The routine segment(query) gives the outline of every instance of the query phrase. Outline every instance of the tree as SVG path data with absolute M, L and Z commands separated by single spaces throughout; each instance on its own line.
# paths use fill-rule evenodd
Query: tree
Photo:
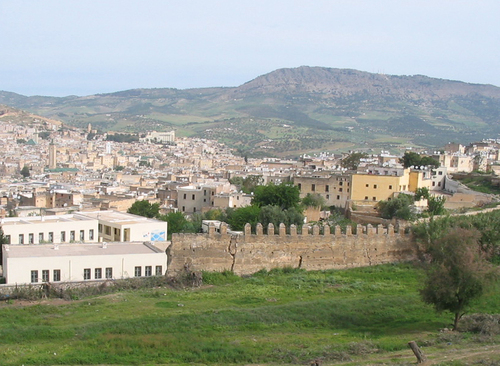
M 341 165 L 341 166 L 350 170 L 357 170 L 358 167 L 362 158 L 365 158 L 369 156 L 365 153 L 355 152 L 349 155 L 343 159 L 342 158 Z
M 156 203 L 151 204 L 149 201 L 145 200 L 140 200 L 142 201 L 137 201 L 126 211 L 129 213 L 150 218 L 158 217 L 159 213 L 159 205 L 160 204 Z
M 255 187 L 254 197 L 251 204 L 260 207 L 270 205 L 277 206 L 283 209 L 288 209 L 292 207 L 298 208 L 300 201 L 300 191 L 298 187 L 290 183 L 283 183 L 276 185 L 273 183 L 269 183 L 268 185 Z
M 429 199 L 430 197 L 430 192 L 428 188 L 424 187 L 420 188 L 416 188 L 418 189 L 415 191 L 415 201 L 419 201 L 422 199 L 420 198 Z
M 400 163 L 402 163 L 404 167 L 404 168 L 408 168 L 411 166 L 419 166 L 420 164 L 421 159 L 420 155 L 414 152 L 406 151 L 402 158 L 400 159 Z
M 429 166 L 435 168 L 439 167 L 440 165 L 439 161 L 431 157 L 427 156 L 422 156 L 414 152 L 407 151 L 400 160 L 400 164 L 401 162 L 406 169 L 412 166 L 416 167 L 423 166 Z
M 457 329 L 459 321 L 473 301 L 481 297 L 485 291 L 496 270 L 487 259 L 487 255 L 482 249 L 479 242 L 480 233 L 474 229 L 465 229 L 457 227 L 453 227 L 443 236 L 439 239 L 428 242 L 424 250 L 430 259 L 426 272 L 426 278 L 424 282 L 424 287 L 420 292 L 423 301 L 434 306 L 437 312 L 448 311 L 454 315 L 453 330 Z
M 30 171 L 29 167 L 25 165 L 21 170 L 20 173 L 24 178 L 26 178 L 30 177 Z
M 377 208 L 382 218 L 388 219 L 397 218 L 405 220 L 409 220 L 413 219 L 415 215 L 412 209 L 414 202 L 413 197 L 409 195 L 405 194 L 399 194 L 397 197 L 389 201 L 381 201 L 377 204 Z
M 445 210 L 444 205 L 446 200 L 444 196 L 436 197 L 431 195 L 428 199 L 428 209 L 427 211 L 432 215 L 441 215 L 446 213 L 446 208 Z
M 257 224 L 259 220 L 260 208 L 256 206 L 252 205 L 235 209 L 230 208 L 226 210 L 227 218 L 227 222 L 232 230 L 242 231 L 246 223 L 250 223 L 253 228 Z
M 326 202 L 324 198 L 320 195 L 319 194 L 315 194 L 307 193 L 307 195 L 303 198 L 301 202 L 304 207 L 317 207 L 321 208 L 325 206 Z
M 304 217 L 300 211 L 293 207 L 286 210 L 282 210 L 281 208 L 277 206 L 268 205 L 262 207 L 260 211 L 259 218 L 260 222 L 266 229 L 269 223 L 273 224 L 275 228 L 278 228 L 281 223 L 285 224 L 288 227 L 293 224 L 296 225 L 301 225 L 304 221 Z

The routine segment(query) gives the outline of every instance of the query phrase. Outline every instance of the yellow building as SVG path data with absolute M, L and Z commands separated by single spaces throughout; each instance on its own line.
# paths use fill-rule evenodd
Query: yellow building
M 410 179 L 409 170 L 405 169 L 402 175 L 386 175 L 364 174 L 353 174 L 351 178 L 351 201 L 368 201 L 379 202 L 377 201 L 392 199 L 395 192 L 407 191 L 410 190 Z

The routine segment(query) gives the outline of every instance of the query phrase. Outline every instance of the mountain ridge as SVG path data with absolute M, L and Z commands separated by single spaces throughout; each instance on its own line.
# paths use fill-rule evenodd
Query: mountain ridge
M 257 77 L 237 87 L 216 87 L 183 89 L 167 88 L 142 88 L 85 96 L 48 97 L 40 96 L 29 97 L 10 92 L 0 92 L 0 103 L 22 109 L 78 127 L 85 127 L 90 123 L 101 131 L 141 132 L 147 130 L 176 130 L 179 136 L 195 136 L 217 139 L 250 155 L 294 156 L 299 154 L 323 150 L 374 149 L 402 150 L 407 147 L 438 147 L 449 141 L 466 142 L 482 138 L 497 138 L 500 133 L 500 88 L 493 85 L 468 83 L 460 81 L 434 78 L 422 75 L 395 75 L 377 74 L 351 69 L 302 66 L 295 68 L 282 68 Z

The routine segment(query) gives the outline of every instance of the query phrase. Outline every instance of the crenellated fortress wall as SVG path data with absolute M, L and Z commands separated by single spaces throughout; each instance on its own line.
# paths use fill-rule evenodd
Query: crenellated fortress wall
M 236 234 L 228 232 L 226 224 L 222 224 L 219 232 L 211 225 L 207 234 L 173 234 L 171 244 L 167 250 L 169 257 L 169 274 L 176 274 L 187 268 L 193 271 L 219 271 L 230 270 L 239 275 L 251 274 L 264 268 L 268 270 L 279 267 L 299 267 L 308 270 L 340 269 L 411 260 L 416 258 L 416 254 L 413 236 L 403 227 L 395 229 L 393 225 L 386 226 L 357 225 L 355 232 L 349 225 L 343 233 L 340 226 L 332 227 L 326 226 L 320 227 L 316 225 L 311 228 L 304 224 L 301 235 L 297 233 L 297 229 L 293 224 L 288 230 L 283 223 L 276 230 L 270 223 L 266 235 L 261 224 L 257 225 L 255 234 L 251 233 L 251 226 L 247 224 L 243 233 Z

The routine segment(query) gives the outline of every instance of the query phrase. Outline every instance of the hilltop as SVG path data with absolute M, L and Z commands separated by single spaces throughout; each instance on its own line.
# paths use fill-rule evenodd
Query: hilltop
M 412 76 L 400 76 L 370 73 L 356 70 L 301 66 L 297 68 L 280 69 L 258 77 L 238 87 L 184 89 L 159 88 L 155 89 L 138 89 L 86 96 L 50 97 L 36 96 L 28 97 L 8 92 L 0 92 L 0 103 L 22 109 L 78 127 L 85 127 L 90 123 L 99 130 L 129 132 L 177 129 L 177 135 L 206 137 L 224 142 L 246 154 L 284 156 L 317 151 L 338 149 L 385 150 L 402 150 L 409 146 L 436 148 L 450 141 L 465 143 L 484 138 L 496 138 L 500 132 L 500 88 L 492 85 L 473 84 L 418 75 Z

